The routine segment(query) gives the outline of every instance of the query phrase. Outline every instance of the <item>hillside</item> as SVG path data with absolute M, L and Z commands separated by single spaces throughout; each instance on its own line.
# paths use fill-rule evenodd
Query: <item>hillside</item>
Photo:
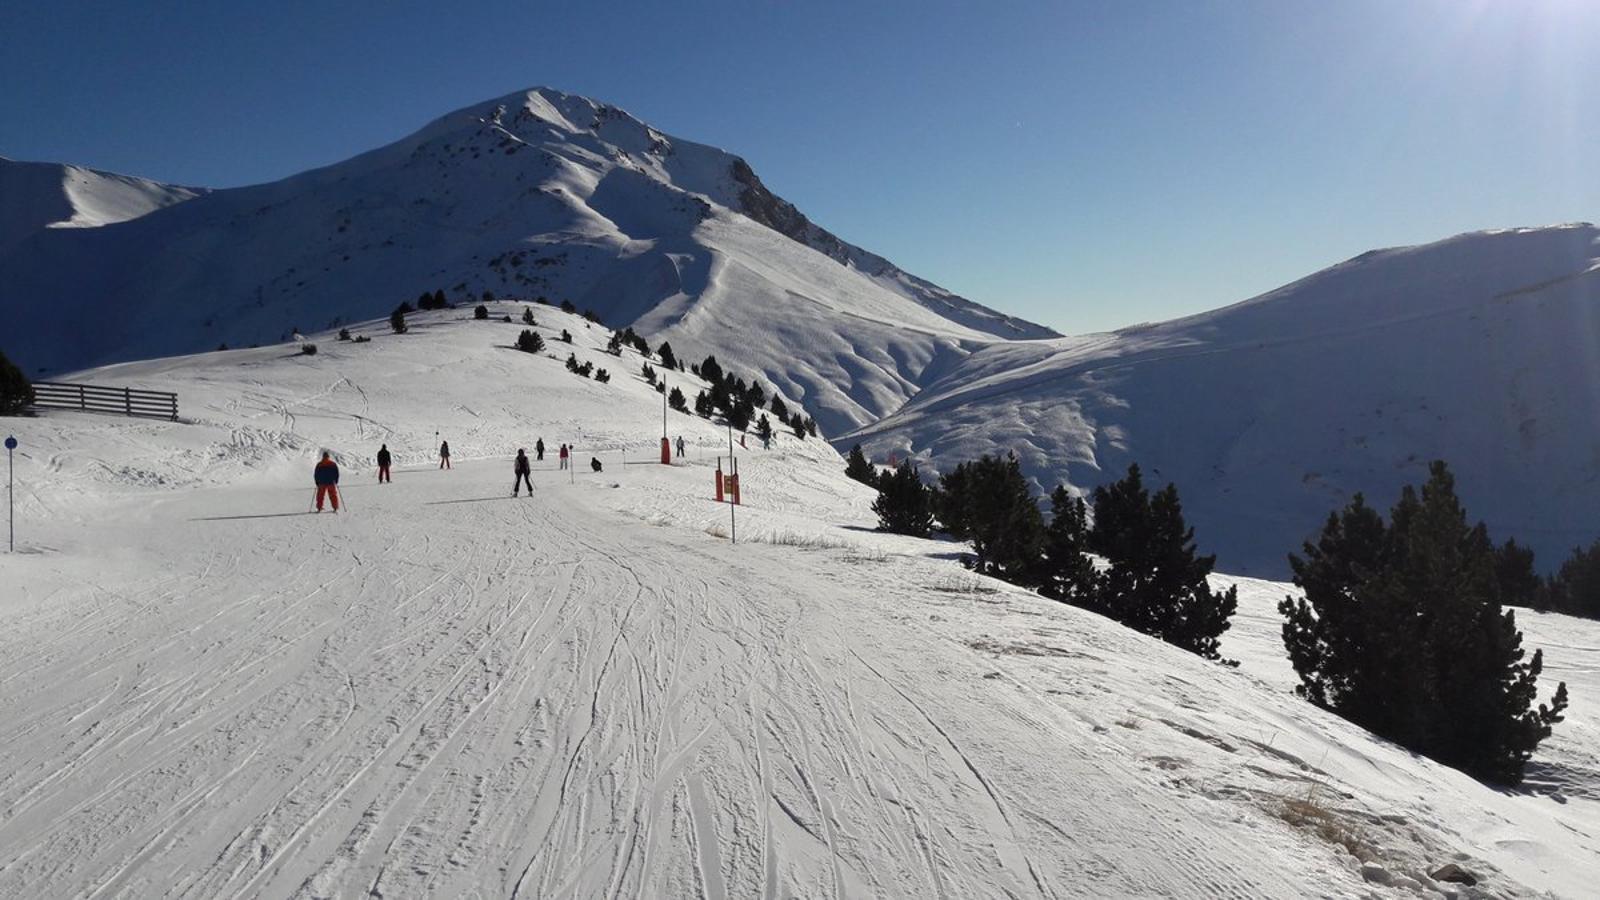
M 96 227 L 137 218 L 149 212 L 200 196 L 204 190 L 171 185 L 76 166 L 12 161 L 0 156 L 0 258 L 25 239 L 47 228 L 83 228 Z
M 1526 619 L 1530 641 L 1571 684 L 1574 703 L 1523 792 L 1496 791 L 1370 737 L 1290 695 L 1270 609 L 1284 586 L 1247 581 L 1229 669 L 960 568 L 952 544 L 872 533 L 868 491 L 842 477 L 842 460 L 824 442 L 780 437 L 772 451 L 740 451 L 745 499 L 730 546 L 728 510 L 709 501 L 714 458 L 727 452 L 727 431 L 694 416 L 667 416 L 692 449 L 677 466 L 654 464 L 661 401 L 637 375 L 637 355 L 605 356 L 605 332 L 555 310 L 535 306 L 545 336 L 573 331 L 575 353 L 616 373 L 605 385 L 564 371 L 565 344 L 535 356 L 507 348 L 522 325 L 472 321 L 467 309 L 412 316 L 412 332 L 393 336 L 382 321 L 355 324 L 359 345 L 316 333 L 316 356 L 282 345 L 119 365 L 74 377 L 179 391 L 183 423 L 53 413 L 6 423 L 18 436 L 19 554 L 0 556 L 0 803 L 0 896 L 967 896 L 1430 896 L 1451 888 L 1426 874 L 1453 861 L 1483 880 L 1470 896 L 1584 895 L 1600 862 L 1596 737 L 1600 629 L 1556 616 Z M 510 498 L 510 455 L 535 440 L 577 445 L 577 471 L 536 463 L 534 497 Z M 309 516 L 310 464 L 322 447 L 340 454 L 347 511 Z M 376 485 L 369 458 L 382 442 L 398 455 L 393 485 Z M 453 444 L 456 469 L 440 473 L 433 452 L 441 436 Z
M 1051 341 L 992 345 L 963 360 L 894 415 L 835 441 L 843 449 L 859 441 L 875 459 L 911 454 L 940 470 L 985 453 L 1015 452 L 1041 492 L 1063 482 L 1084 490 L 1119 477 L 1133 461 L 1158 479 L 1175 481 L 1203 546 L 1234 572 L 1285 573 L 1284 557 L 1358 490 L 1385 511 L 1404 483 L 1419 483 L 1434 457 L 1449 461 L 1468 510 L 1487 521 L 1494 536 L 1534 546 L 1545 569 L 1600 534 L 1600 249 L 1593 225 L 1472 233 L 1428 245 L 1368 253 L 1246 302 L 1197 316 L 1110 333 Z
M 670 339 L 682 356 L 736 355 L 812 409 L 825 429 L 835 432 L 870 422 L 898 407 L 953 360 L 991 340 L 1052 336 L 1053 332 L 956 297 L 827 232 L 765 187 L 746 162 L 721 150 L 670 136 L 610 105 L 542 88 L 484 102 L 442 117 L 400 141 L 340 163 L 269 184 L 221 191 L 99 228 L 35 230 L 0 255 L 0 332 L 29 336 L 6 346 L 31 373 L 278 341 L 295 329 L 314 330 L 378 316 L 425 290 L 442 289 L 460 303 L 492 292 L 499 297 L 568 299 L 619 327 L 630 324 L 652 340 Z

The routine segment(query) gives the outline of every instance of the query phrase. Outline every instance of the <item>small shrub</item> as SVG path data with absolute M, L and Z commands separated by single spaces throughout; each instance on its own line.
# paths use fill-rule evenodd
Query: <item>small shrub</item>
M 573 338 L 568 330 L 564 329 L 561 331 L 560 341 L 570 344 L 573 342 Z
M 404 334 L 408 331 L 408 327 L 405 316 L 406 308 L 407 304 L 402 304 L 402 307 L 392 312 L 389 318 L 389 323 L 394 333 L 399 334 Z
M 364 335 L 359 335 L 354 337 L 352 342 L 357 344 L 362 343 L 370 342 L 370 338 Z
M 348 328 L 341 328 L 338 334 L 338 341 L 351 341 L 351 335 Z
M 531 327 L 538 325 L 533 314 L 531 308 L 525 308 L 522 317 L 522 323 Z
M 318 348 L 316 344 L 312 343 L 306 343 L 301 345 L 300 352 L 303 355 L 313 356 L 317 354 Z
M 604 369 L 598 369 L 594 374 L 594 380 L 603 383 L 608 383 L 611 377 L 608 371 Z
M 564 312 L 569 313 L 576 313 L 576 306 L 568 299 L 563 299 L 560 305 L 560 309 Z
M 474 320 L 487 320 L 489 317 L 489 312 L 486 306 L 480 304 L 474 308 Z
M 19 415 L 34 402 L 34 390 L 21 369 L 12 363 L 0 351 L 0 415 L 12 416 Z

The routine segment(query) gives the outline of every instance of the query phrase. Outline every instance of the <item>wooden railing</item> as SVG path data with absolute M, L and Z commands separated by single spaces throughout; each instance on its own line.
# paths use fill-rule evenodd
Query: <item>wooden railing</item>
M 140 417 L 151 417 L 178 420 L 177 396 L 173 393 L 127 388 L 117 388 L 84 384 L 34 382 L 32 385 L 35 397 L 33 405 L 38 408 L 68 409 Z

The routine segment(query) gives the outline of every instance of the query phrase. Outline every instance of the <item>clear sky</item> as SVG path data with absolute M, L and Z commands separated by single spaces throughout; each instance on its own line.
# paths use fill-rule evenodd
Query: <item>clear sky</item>
M 1593 219 L 1600 215 L 1600 2 L 1577 0 L 1273 0 L 1042 2 L 687 0 L 668 2 L 102 3 L 18 0 L 0 6 L 0 156 L 70 162 L 181 183 L 224 187 L 276 179 L 393 141 L 442 113 L 522 88 L 543 84 L 616 104 L 673 135 L 722 146 L 747 158 L 766 183 L 827 228 L 971 298 L 1073 333 L 1183 315 L 1246 298 L 1373 247 L 1429 241 L 1466 230 Z

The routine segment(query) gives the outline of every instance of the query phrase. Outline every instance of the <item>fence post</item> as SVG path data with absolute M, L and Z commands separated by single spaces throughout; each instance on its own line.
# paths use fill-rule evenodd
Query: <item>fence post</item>
M 128 416 L 132 417 L 131 396 L 131 388 L 124 387 L 125 401 L 125 411 Z
M 84 386 L 80 384 L 78 388 L 80 403 L 80 410 L 86 410 L 86 403 L 85 390 Z

